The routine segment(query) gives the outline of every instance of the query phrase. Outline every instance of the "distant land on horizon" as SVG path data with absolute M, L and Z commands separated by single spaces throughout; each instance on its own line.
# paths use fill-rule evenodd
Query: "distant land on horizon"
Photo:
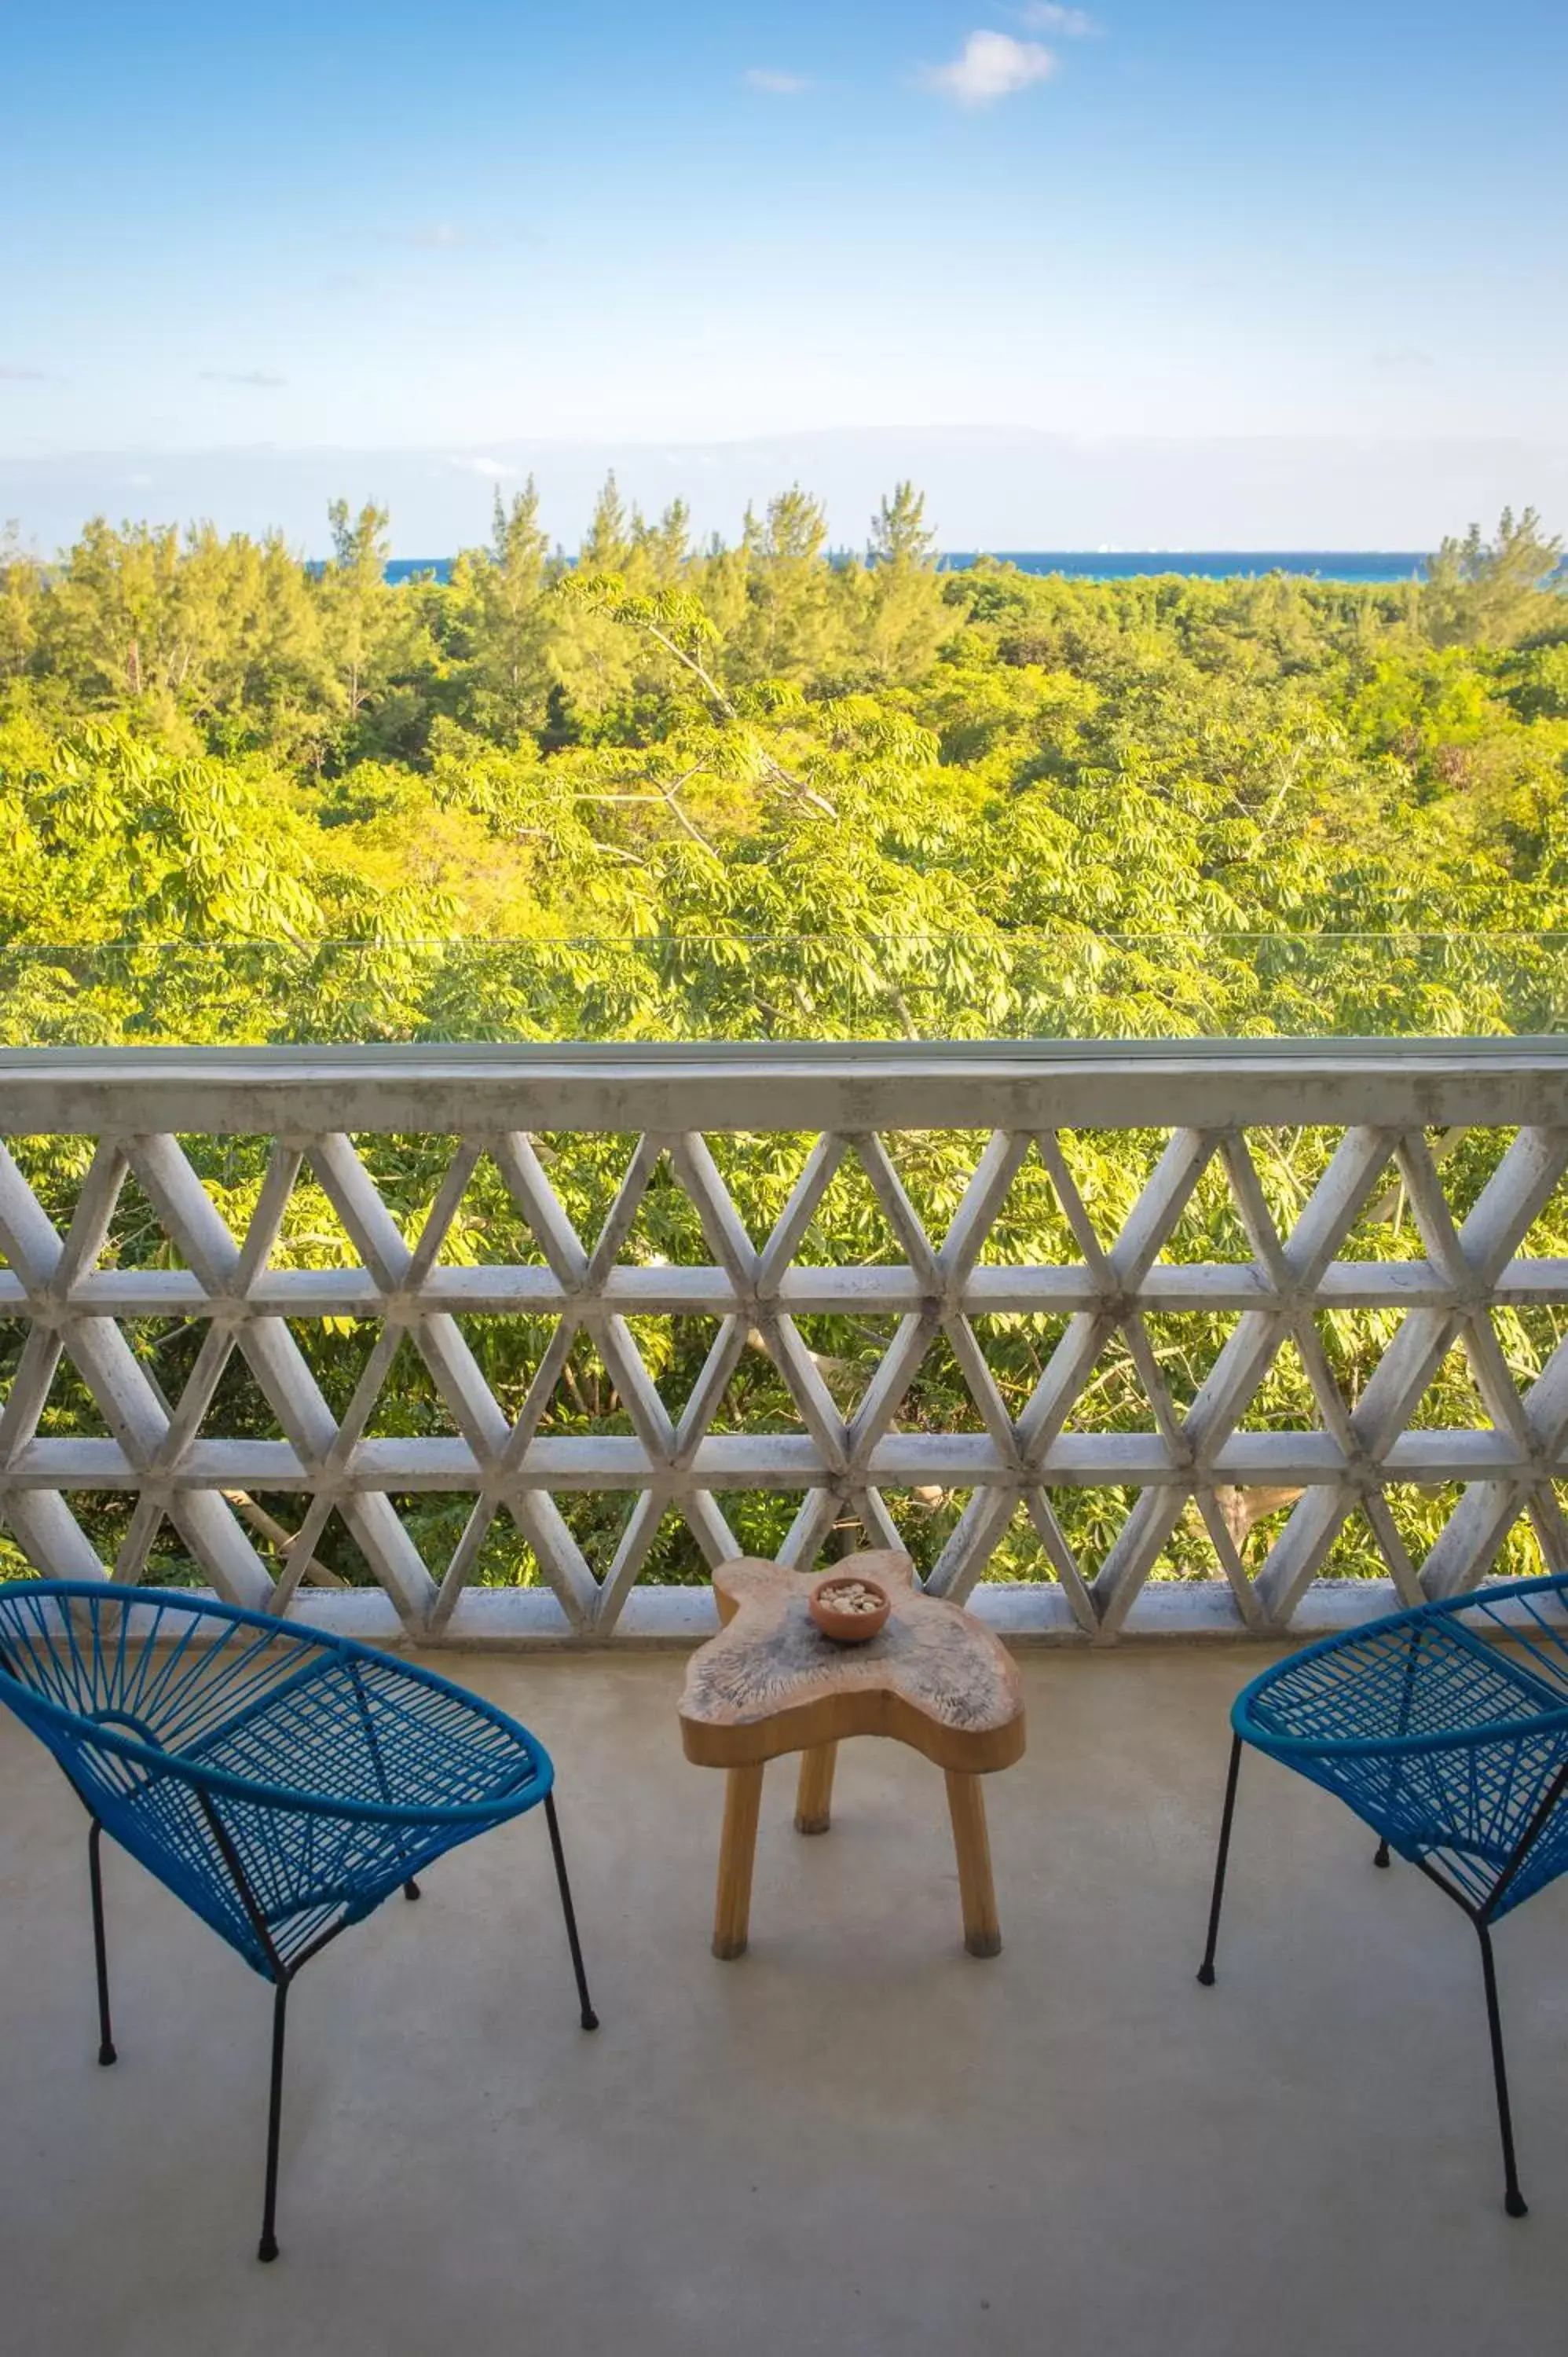
M 278 532 L 298 554 L 321 558 L 330 547 L 326 510 L 335 498 L 389 510 L 392 553 L 404 561 L 488 543 L 493 501 L 536 479 L 542 527 L 554 544 L 576 547 L 607 474 L 614 469 L 625 498 L 654 516 L 677 498 L 689 504 L 693 540 L 737 539 L 745 513 L 796 482 L 824 504 L 831 545 L 862 547 L 879 500 L 901 479 L 921 490 L 939 544 L 949 549 L 1174 554 L 1220 552 L 1369 553 L 1429 551 L 1475 520 L 1489 529 L 1505 505 L 1537 507 L 1549 532 L 1568 526 L 1568 437 L 1520 440 L 1306 436 L 1092 438 L 1033 429 L 961 425 L 780 433 L 724 442 L 499 441 L 478 449 L 294 447 L 259 443 L 186 452 L 133 450 L 0 456 L 0 526 L 14 519 L 24 545 L 47 557 L 72 542 L 91 516 L 160 523 L 209 521 L 223 532 Z

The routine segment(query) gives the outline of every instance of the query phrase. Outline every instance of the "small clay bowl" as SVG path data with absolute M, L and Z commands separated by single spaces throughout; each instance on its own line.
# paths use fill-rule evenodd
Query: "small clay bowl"
M 810 1616 L 820 1632 L 836 1643 L 846 1644 L 862 1643 L 875 1636 L 886 1623 L 891 1610 L 891 1598 L 882 1584 L 859 1573 L 841 1568 L 817 1580 L 807 1601 Z M 839 1599 L 856 1590 L 875 1599 L 872 1609 L 848 1609 Z

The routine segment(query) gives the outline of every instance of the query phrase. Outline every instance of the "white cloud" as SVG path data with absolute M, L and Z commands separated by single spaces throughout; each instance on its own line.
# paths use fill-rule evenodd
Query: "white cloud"
M 959 57 L 944 66 L 925 69 L 919 78 L 925 87 L 968 108 L 983 106 L 1048 78 L 1057 70 L 1058 61 L 1052 51 L 1036 42 L 1019 40 L 1009 35 L 983 29 L 971 33 Z
M 519 471 L 517 467 L 486 456 L 452 456 L 447 462 L 454 468 L 477 475 L 488 480 L 498 481 L 515 476 Z
M 463 229 L 457 224 L 449 221 L 440 221 L 417 226 L 407 232 L 407 242 L 418 247 L 442 249 L 449 249 L 467 242 Z
M 1065 38 L 1089 38 L 1096 35 L 1101 30 L 1097 21 L 1085 10 L 1076 6 L 1058 5 L 1057 0 L 1032 0 L 1032 4 L 1021 8 L 1021 20 L 1033 27 L 1048 31 Z
M 758 67 L 748 69 L 743 76 L 744 83 L 751 89 L 775 96 L 788 97 L 800 95 L 812 86 L 808 77 L 785 70 Z
M 253 389 L 274 389 L 283 387 L 287 381 L 282 375 L 257 368 L 246 371 L 206 370 L 199 372 L 199 381 Z
M 0 381 L 17 382 L 42 382 L 50 381 L 46 371 L 26 364 L 0 363 Z

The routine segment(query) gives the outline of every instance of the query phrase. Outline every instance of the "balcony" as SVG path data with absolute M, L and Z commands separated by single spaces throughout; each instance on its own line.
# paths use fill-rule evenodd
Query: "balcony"
M 186 1582 L 421 1652 L 523 1717 L 553 1749 L 602 2033 L 580 2038 L 540 1829 L 524 1824 L 445 1861 L 420 1908 L 391 1907 L 314 1964 L 293 2017 L 282 2266 L 252 2269 L 268 2021 L 260 1986 L 126 1858 L 108 1865 L 120 2068 L 96 2072 L 81 1812 L 36 1746 L 2 1726 L 0 2191 L 8 2320 L 28 2352 L 550 2349 L 1171 2352 L 1549 2351 L 1562 2337 L 1555 2214 L 1568 2195 L 1561 1886 L 1511 1921 L 1500 1943 L 1530 2222 L 1502 2216 L 1475 1950 L 1449 1908 L 1413 1873 L 1372 1874 L 1367 1840 L 1334 1803 L 1262 1762 L 1248 1762 L 1219 1988 L 1196 1987 L 1230 1695 L 1283 1642 L 1506 1570 L 1567 1569 L 1568 1049 L 1556 1040 L 1088 1046 L 38 1051 L 0 1057 L 0 1308 L 7 1346 L 0 1500 L 10 1570 Z M 1004 1954 L 965 1957 L 940 1783 L 912 1754 L 865 1743 L 845 1755 L 832 1837 L 795 1838 L 783 1772 L 768 1780 L 748 1957 L 720 1966 L 706 1953 L 722 1785 L 680 1758 L 678 1649 L 714 1626 L 703 1566 L 759 1544 L 803 1567 L 862 1539 L 908 1544 L 927 1578 L 1016 1641 L 1029 1699 L 1030 1751 L 989 1791 Z
M 526 1820 L 435 1868 L 421 1907 L 389 1906 L 313 1964 L 293 2005 L 280 2265 L 254 2266 L 270 2009 L 263 1986 L 119 1852 L 105 1866 L 120 2065 L 98 2071 L 81 1809 L 40 1749 L 8 1720 L 0 1729 L 5 1968 L 0 1977 L 0 2193 L 8 2345 L 39 2357 L 101 2348 L 129 2357 L 319 2349 L 360 2357 L 506 2350 L 947 2352 L 1347 2352 L 1433 2357 L 1559 2347 L 1568 2127 L 1562 1885 L 1513 1918 L 1498 1938 L 1530 2220 L 1503 2216 L 1475 1943 L 1450 1906 L 1411 1869 L 1378 1874 L 1353 1819 L 1266 1761 L 1247 1762 L 1219 1986 L 1196 1986 L 1230 1694 L 1266 1655 L 1255 1644 L 1026 1653 L 1030 1750 L 988 1789 L 1004 1950 L 993 1963 L 964 1955 L 940 1776 L 901 1747 L 862 1742 L 842 1760 L 835 1830 L 823 1841 L 794 1835 L 788 1764 L 768 1780 L 749 1955 L 720 1965 L 706 1953 L 723 1778 L 684 1764 L 673 1721 L 682 1664 L 665 1652 L 441 1659 L 540 1730 L 561 1762 L 563 1813 L 602 2030 L 581 2037 L 542 1830 Z

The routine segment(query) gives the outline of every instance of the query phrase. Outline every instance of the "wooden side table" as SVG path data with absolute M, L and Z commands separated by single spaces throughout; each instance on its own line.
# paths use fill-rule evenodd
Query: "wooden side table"
M 740 1559 L 715 1571 L 714 1587 L 724 1629 L 691 1659 L 679 1711 L 686 1758 L 728 1772 L 713 1946 L 721 1960 L 739 1957 L 747 1945 L 750 1891 L 764 1767 L 769 1759 L 801 1751 L 795 1827 L 804 1835 L 828 1831 L 837 1743 L 854 1735 L 878 1735 L 909 1744 L 944 1770 L 957 1857 L 966 1947 L 974 1956 L 995 1956 L 1001 1942 L 980 1777 L 1013 1764 L 1026 1749 L 1023 1696 L 1016 1667 L 999 1640 L 960 1607 L 920 1592 L 908 1555 L 865 1551 L 834 1568 L 861 1569 L 888 1588 L 893 1608 L 885 1628 L 867 1643 L 843 1647 L 820 1635 L 806 1609 L 814 1578 L 761 1559 Z

